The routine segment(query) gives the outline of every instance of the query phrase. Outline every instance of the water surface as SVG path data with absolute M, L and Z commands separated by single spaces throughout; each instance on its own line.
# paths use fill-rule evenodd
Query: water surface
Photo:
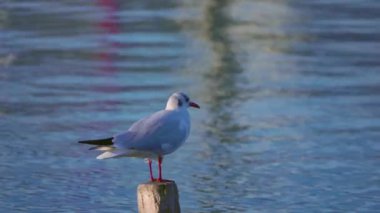
M 246 0 L 170 1 L 118 1 L 114 0 L 84 1 L 17 1 L 5 0 L 0 3 L 0 140 L 2 150 L 0 154 L 0 211 L 5 212 L 76 212 L 92 210 L 98 212 L 136 212 L 136 185 L 149 179 L 147 167 L 141 159 L 95 160 L 96 154 L 77 144 L 77 140 L 110 136 L 126 129 L 136 120 L 164 107 L 167 97 L 174 91 L 185 91 L 202 106 L 201 110 L 190 110 L 193 126 L 191 136 L 185 145 L 164 160 L 164 176 L 178 182 L 182 212 L 273 212 L 278 211 L 301 212 L 310 211 L 367 212 L 379 210 L 380 191 L 379 146 L 380 130 L 380 51 L 379 2 L 374 0 L 364 1 L 250 1 Z

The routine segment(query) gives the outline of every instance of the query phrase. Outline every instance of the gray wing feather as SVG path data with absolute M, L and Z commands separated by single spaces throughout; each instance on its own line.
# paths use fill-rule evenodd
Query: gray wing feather
M 176 128 L 178 128 L 180 121 L 176 116 L 173 116 L 174 112 L 170 111 L 162 110 L 140 120 L 135 123 L 129 128 L 127 132 L 120 134 L 115 136 L 113 141 L 116 147 L 119 148 L 134 149 L 138 150 L 147 151 L 160 152 L 162 144 L 166 143 L 170 143 L 170 141 L 176 141 L 184 139 L 182 135 L 174 135 L 172 134 L 170 138 L 166 137 Z

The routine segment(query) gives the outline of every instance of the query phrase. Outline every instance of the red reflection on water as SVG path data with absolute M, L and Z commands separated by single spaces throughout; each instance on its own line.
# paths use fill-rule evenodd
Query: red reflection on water
M 101 61 L 100 70 L 103 75 L 111 75 L 117 72 L 117 66 L 115 66 L 118 56 L 118 52 L 121 47 L 121 43 L 116 41 L 115 40 L 115 36 L 121 32 L 121 24 L 118 15 L 117 15 L 120 10 L 119 0 L 98 0 L 97 3 L 99 7 L 103 12 L 102 19 L 97 23 L 97 27 L 101 30 L 100 48 L 101 48 L 96 55 L 96 60 Z M 123 92 L 123 87 L 111 84 L 103 84 L 105 85 L 94 84 L 94 91 L 100 91 L 104 93 L 114 93 Z M 109 110 L 115 110 L 115 108 L 121 104 L 120 102 L 111 101 L 99 106 L 103 106 L 102 111 Z
M 119 5 L 117 0 L 98 0 L 98 5 L 104 10 L 105 14 L 104 18 L 98 23 L 98 27 L 101 29 L 105 36 L 100 40 L 102 49 L 100 53 L 96 56 L 103 62 L 104 62 L 101 66 L 101 70 L 106 73 L 111 73 L 117 71 L 115 65 L 114 67 L 114 62 L 117 56 L 117 51 L 121 46 L 119 42 L 112 41 L 112 39 L 108 36 L 111 35 L 120 34 L 120 23 L 118 17 L 116 15 L 119 9 Z

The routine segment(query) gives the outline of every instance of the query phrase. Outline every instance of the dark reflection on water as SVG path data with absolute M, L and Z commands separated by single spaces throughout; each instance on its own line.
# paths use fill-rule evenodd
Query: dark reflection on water
M 233 111 L 233 107 L 236 101 L 238 100 L 240 92 L 238 75 L 241 71 L 241 68 L 234 54 L 232 44 L 228 37 L 227 32 L 228 27 L 231 23 L 231 21 L 225 13 L 225 9 L 228 8 L 229 1 L 208 1 L 204 9 L 204 34 L 206 41 L 210 43 L 213 55 L 213 61 L 210 70 L 206 73 L 204 75 L 206 79 L 206 90 L 208 91 L 205 95 L 206 103 L 208 104 L 211 118 L 207 120 L 207 124 L 210 134 L 215 135 L 222 142 L 236 142 L 240 140 L 233 133 L 238 131 L 245 127 L 238 124 L 238 119 L 234 118 Z
M 216 1 L 208 1 L 203 8 L 203 21 L 202 19 L 204 39 L 209 43 L 212 50 L 212 61 L 211 66 L 208 71 L 204 74 L 206 91 L 203 95 L 209 111 L 209 118 L 205 119 L 205 123 L 207 136 L 204 140 L 210 141 L 207 154 L 210 159 L 206 172 L 197 174 L 194 183 L 198 197 L 198 201 L 205 212 L 213 211 L 217 212 L 222 211 L 236 211 L 240 212 L 249 208 L 249 204 L 236 200 L 247 194 L 247 190 L 238 190 L 241 192 L 232 192 L 233 196 L 225 194 L 239 186 L 239 180 L 245 176 L 242 171 L 233 169 L 240 160 L 235 160 L 236 156 L 232 148 L 228 147 L 230 143 L 244 142 L 244 139 L 239 137 L 238 133 L 247 127 L 239 124 L 239 120 L 234 114 L 234 106 L 238 104 L 240 94 L 239 75 L 242 71 L 233 50 L 232 43 L 228 37 L 227 31 L 231 21 L 226 11 L 229 5 L 230 1 Z M 240 203 L 240 206 L 234 203 Z M 239 177 L 235 176 L 239 173 Z
M 0 211 L 5 212 L 24 211 L 28 212 L 83 211 L 93 210 L 99 212 L 136 212 L 135 190 L 137 184 L 148 179 L 144 162 L 134 159 L 97 161 L 94 154 L 74 142 L 80 139 L 102 137 L 124 130 L 135 120 L 163 107 L 168 95 L 176 90 L 188 91 L 193 99 L 201 102 L 202 110 L 191 111 L 193 123 L 191 138 L 179 151 L 165 158 L 164 176 L 177 181 L 181 194 L 181 204 L 184 212 L 319 211 L 376 211 L 380 194 L 379 182 L 380 90 L 378 10 L 380 5 L 377 1 L 301 1 L 177 1 L 131 1 L 101 0 L 93 2 L 79 1 L 0 1 L 0 144 L 2 148 L 0 155 Z

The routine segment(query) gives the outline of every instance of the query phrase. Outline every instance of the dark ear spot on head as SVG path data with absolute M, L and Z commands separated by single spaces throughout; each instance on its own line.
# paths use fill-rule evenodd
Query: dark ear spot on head
M 179 98 L 178 100 L 178 105 L 180 108 L 183 104 L 181 100 Z
M 186 102 L 189 102 L 189 97 L 185 94 L 182 92 L 180 92 L 180 94 L 182 97 L 183 98 L 184 98 Z

